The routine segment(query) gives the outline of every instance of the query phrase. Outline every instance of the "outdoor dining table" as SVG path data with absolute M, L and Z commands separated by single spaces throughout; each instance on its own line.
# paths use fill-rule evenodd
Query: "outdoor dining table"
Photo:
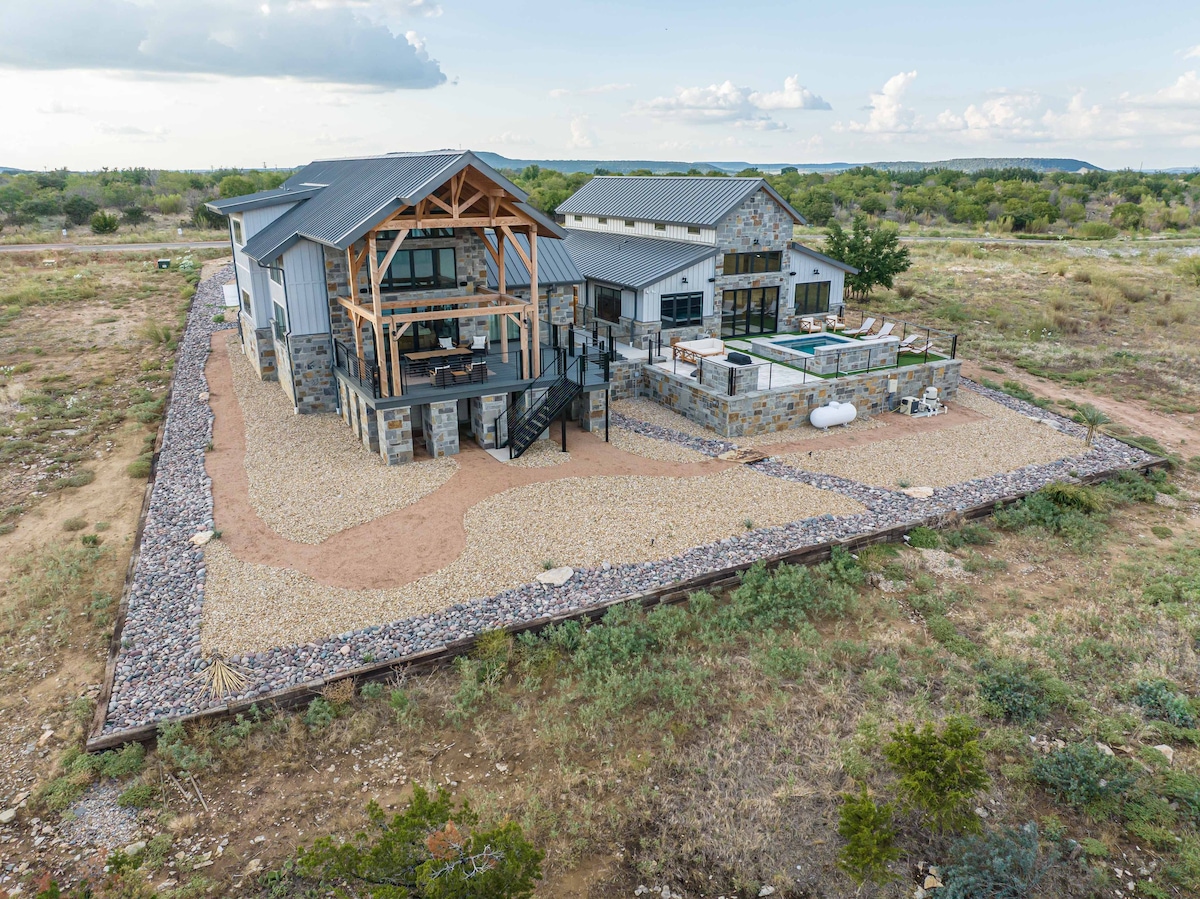
M 439 349 L 403 354 L 408 368 L 413 374 L 420 374 L 426 372 L 437 363 L 456 364 L 464 357 L 470 358 L 472 353 L 471 349 L 454 347 L 447 349 L 439 348 Z

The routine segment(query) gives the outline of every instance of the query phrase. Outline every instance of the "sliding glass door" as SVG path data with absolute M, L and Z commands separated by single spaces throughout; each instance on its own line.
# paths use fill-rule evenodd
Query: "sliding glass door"
M 778 313 L 779 287 L 728 290 L 722 291 L 722 337 L 730 337 L 753 334 L 774 333 L 778 327 Z

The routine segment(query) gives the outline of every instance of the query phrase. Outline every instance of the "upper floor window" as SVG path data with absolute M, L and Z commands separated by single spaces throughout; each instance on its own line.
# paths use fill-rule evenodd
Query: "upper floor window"
M 249 292 L 245 290 L 241 290 L 242 307 L 247 313 L 251 312 L 251 297 Z
M 581 215 L 573 215 L 573 220 L 577 222 L 582 222 L 583 220 L 583 216 Z
M 625 219 L 624 223 L 626 227 L 635 227 L 635 220 Z
M 240 247 L 244 244 L 242 224 L 239 220 L 231 218 L 232 237 L 235 245 Z
M 606 217 L 598 217 L 597 222 L 602 225 L 607 224 L 608 220 Z
M 778 272 L 782 270 L 782 251 L 763 251 L 750 253 L 728 253 L 724 255 L 723 271 L 724 275 L 772 272 Z
M 455 253 L 454 249 L 449 247 L 437 249 L 402 249 L 397 251 L 381 281 L 382 289 L 390 291 L 407 291 L 441 289 L 454 287 L 457 283 Z M 386 253 L 379 253 L 381 263 Z
M 700 227 L 696 226 L 688 226 L 687 230 L 689 235 L 700 235 L 701 231 Z
M 666 225 L 662 223 L 656 223 L 654 226 L 655 231 L 666 232 Z
M 454 230 L 450 228 L 434 228 L 432 229 L 412 229 L 407 236 L 410 239 L 435 238 L 450 238 L 454 236 Z M 377 240 L 395 240 L 398 235 L 399 231 L 382 231 L 377 233 Z
M 271 280 L 276 283 L 282 285 L 283 283 L 283 256 L 281 255 L 276 257 L 275 261 L 269 269 L 269 275 Z

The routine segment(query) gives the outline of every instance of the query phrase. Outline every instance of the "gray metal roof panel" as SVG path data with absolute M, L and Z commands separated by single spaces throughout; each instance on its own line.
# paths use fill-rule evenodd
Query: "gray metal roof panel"
M 226 214 L 305 200 L 315 196 L 322 188 L 318 186 L 310 186 L 291 189 L 283 187 L 227 199 L 210 201 L 204 205 L 218 213 Z
M 568 230 L 565 242 L 567 251 L 579 271 L 588 279 L 602 281 L 635 289 L 641 289 L 717 254 L 717 248 L 706 245 L 647 237 L 612 234 L 579 230 Z
M 567 252 L 564 240 L 539 241 L 537 266 L 539 285 L 578 284 L 583 282 L 584 278 Z M 511 241 L 505 241 L 505 264 L 506 288 L 528 288 L 530 284 L 529 271 Z M 488 287 L 498 290 L 498 270 L 490 254 L 486 257 Z M 529 249 L 528 239 L 522 234 L 515 234 L 516 239 L 528 255 Z M 484 234 L 494 249 L 497 243 L 494 233 L 489 229 Z
M 850 274 L 857 274 L 861 271 L 853 266 L 816 251 L 798 242 L 792 241 L 789 246 L 804 254 L 837 267 Z
M 526 203 L 527 196 L 509 181 L 469 151 L 440 151 L 426 154 L 393 154 L 377 157 L 316 161 L 304 167 L 284 183 L 284 188 L 299 189 L 314 185 L 327 185 L 249 241 L 244 252 L 256 259 L 272 258 L 301 236 L 343 251 L 374 226 L 405 205 L 411 205 L 426 196 L 463 168 L 471 166 L 515 196 L 519 208 L 533 218 L 548 236 L 561 238 L 565 233 L 556 223 Z
M 713 227 L 740 203 L 759 189 L 764 189 L 800 223 L 806 222 L 763 178 L 668 176 L 598 176 L 589 181 L 556 208 L 559 213 L 635 219 L 666 223 L 706 227 Z

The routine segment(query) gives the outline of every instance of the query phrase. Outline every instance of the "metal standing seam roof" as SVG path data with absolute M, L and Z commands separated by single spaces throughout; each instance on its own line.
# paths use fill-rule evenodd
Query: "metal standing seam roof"
M 563 240 L 539 241 L 537 266 L 539 285 L 581 284 L 585 280 L 568 253 Z M 506 289 L 528 288 L 530 284 L 529 271 L 511 241 L 505 241 L 505 261 Z M 492 289 L 498 289 L 498 269 L 490 254 L 486 258 L 488 287 Z M 529 249 L 528 238 L 522 234 L 514 234 L 516 239 L 528 255 Z M 494 249 L 498 245 L 493 231 L 487 230 L 484 235 Z
M 412 205 L 432 192 L 464 168 L 471 166 L 517 198 L 517 207 L 533 219 L 546 236 L 562 238 L 566 234 L 557 224 L 526 203 L 527 196 L 517 187 L 469 151 L 439 151 L 419 154 L 393 154 L 377 157 L 316 161 L 304 167 L 281 185 L 284 190 L 313 190 L 311 195 L 249 239 L 243 249 L 246 255 L 259 261 L 270 260 L 287 249 L 300 237 L 344 251 L 374 226 L 404 206 Z
M 607 282 L 634 289 L 641 289 L 718 254 L 718 248 L 707 245 L 656 238 L 568 229 L 565 248 L 579 271 L 588 279 Z
M 219 213 L 226 214 L 309 199 L 319 193 L 322 187 L 317 186 L 289 188 L 282 187 L 227 199 L 207 202 L 206 206 Z
M 762 178 L 668 176 L 598 176 L 593 178 L 557 207 L 559 213 L 624 218 L 690 226 L 713 227 L 739 204 L 758 190 L 763 189 L 800 224 L 807 224 L 806 220 L 794 209 Z
M 816 251 L 798 242 L 792 241 L 789 246 L 799 252 L 810 257 L 824 262 L 842 270 L 850 274 L 857 274 L 861 271 L 853 266 Z

